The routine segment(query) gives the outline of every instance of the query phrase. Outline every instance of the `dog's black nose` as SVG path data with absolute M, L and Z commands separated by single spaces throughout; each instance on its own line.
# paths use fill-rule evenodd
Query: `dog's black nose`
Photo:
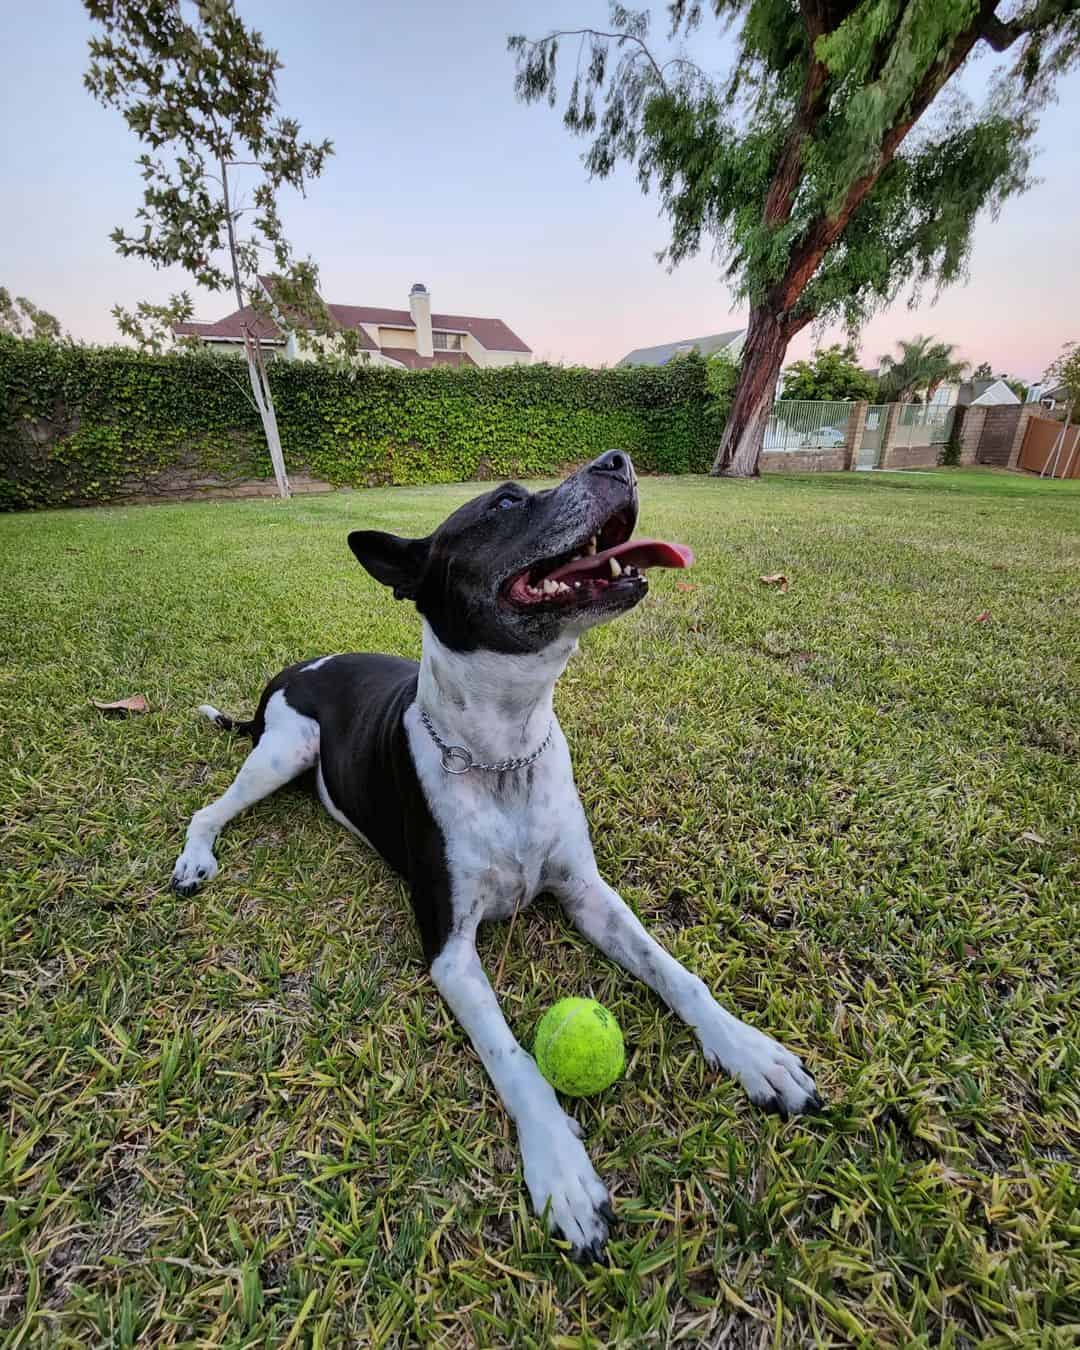
M 604 453 L 592 462 L 588 467 L 588 472 L 609 475 L 630 486 L 635 480 L 632 462 L 629 455 L 622 451 L 616 450 L 611 450 Z

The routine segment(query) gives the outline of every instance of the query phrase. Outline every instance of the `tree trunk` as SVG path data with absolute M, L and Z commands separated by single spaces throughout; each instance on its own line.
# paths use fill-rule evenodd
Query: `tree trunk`
M 772 409 L 777 381 L 790 338 L 797 329 L 778 321 L 765 305 L 751 311 L 746 341 L 742 351 L 740 372 L 720 447 L 711 470 L 712 476 L 751 477 L 758 475 L 766 425 Z
M 246 360 L 253 398 L 261 419 L 280 497 L 287 500 L 291 494 L 276 419 L 276 414 L 259 341 L 245 324 L 243 331 Z M 227 163 L 222 155 L 219 160 L 235 294 L 240 310 L 245 307 L 238 266 L 234 221 L 230 207 Z
M 281 499 L 288 499 L 291 493 L 276 419 L 276 415 L 260 344 L 245 326 L 244 333 L 246 360 L 254 402 L 262 422 L 279 492 Z

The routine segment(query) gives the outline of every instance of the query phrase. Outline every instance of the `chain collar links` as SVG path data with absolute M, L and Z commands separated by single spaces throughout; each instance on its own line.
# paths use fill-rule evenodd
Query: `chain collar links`
M 421 707 L 420 715 L 425 727 L 435 744 L 442 752 L 441 764 L 444 771 L 454 775 L 464 774 L 474 769 L 495 772 L 508 772 L 524 768 L 536 761 L 548 747 L 553 736 L 554 722 L 550 723 L 546 736 L 537 749 L 527 755 L 489 763 L 476 762 L 470 751 L 463 746 L 447 744 L 437 733 L 426 710 Z

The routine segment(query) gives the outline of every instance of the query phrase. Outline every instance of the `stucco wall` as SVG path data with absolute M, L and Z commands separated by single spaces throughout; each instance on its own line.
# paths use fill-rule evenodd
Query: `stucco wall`
M 478 358 L 470 351 L 478 365 L 492 367 L 531 363 L 532 354 L 528 352 L 506 351 L 496 351 L 479 348 L 481 354 Z

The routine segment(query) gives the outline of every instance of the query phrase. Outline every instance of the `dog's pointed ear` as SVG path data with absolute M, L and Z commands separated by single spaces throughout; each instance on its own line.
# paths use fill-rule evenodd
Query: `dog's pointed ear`
M 396 599 L 414 599 L 428 559 L 429 540 L 401 538 L 392 534 L 379 531 L 357 530 L 348 534 L 348 544 L 359 562 L 379 582 L 391 588 Z

